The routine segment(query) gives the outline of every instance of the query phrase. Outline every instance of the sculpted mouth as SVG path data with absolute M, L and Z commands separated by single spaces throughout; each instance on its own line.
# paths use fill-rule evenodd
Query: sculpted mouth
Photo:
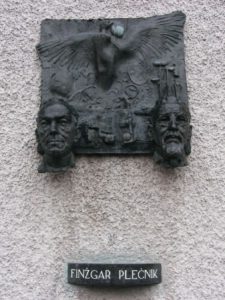
M 177 143 L 181 143 L 182 141 L 181 137 L 179 135 L 175 134 L 168 134 L 165 138 L 165 142 L 168 143 L 173 143 L 171 142 Z
M 65 141 L 60 140 L 56 140 L 52 139 L 53 140 L 50 140 L 46 143 L 50 145 L 55 144 L 60 144 L 64 142 Z

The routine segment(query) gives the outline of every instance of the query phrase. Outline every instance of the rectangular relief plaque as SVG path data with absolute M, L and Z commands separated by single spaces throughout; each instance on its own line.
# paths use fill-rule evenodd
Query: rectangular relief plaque
M 191 151 L 190 145 L 191 131 L 186 82 L 184 55 L 183 28 L 185 21 L 185 16 L 182 12 L 178 11 L 167 15 L 144 18 L 126 18 L 86 20 L 55 20 L 47 19 L 42 22 L 41 29 L 41 39 L 37 49 L 42 66 L 41 104 L 37 120 L 37 131 L 38 151 L 43 157 L 43 163 L 39 168 L 39 172 L 52 172 L 63 171 L 74 166 L 73 156 L 77 154 L 137 154 L 146 153 L 154 156 L 156 161 L 170 167 L 186 166 L 186 157 Z

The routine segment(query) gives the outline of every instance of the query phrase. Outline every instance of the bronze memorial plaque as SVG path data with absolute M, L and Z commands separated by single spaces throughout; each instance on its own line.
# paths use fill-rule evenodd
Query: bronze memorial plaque
M 37 49 L 42 64 L 41 105 L 37 120 L 37 128 L 36 132 L 39 152 L 43 156 L 43 160 L 39 168 L 39 172 L 51 172 L 64 171 L 74 165 L 74 156 L 79 153 L 86 154 L 152 154 L 157 162 L 169 167 L 186 166 L 186 157 L 190 152 L 191 127 L 187 93 L 184 57 L 183 28 L 185 21 L 185 15 L 178 11 L 165 15 L 146 18 L 79 20 L 55 20 L 47 19 L 42 22 L 41 29 L 41 39 Z

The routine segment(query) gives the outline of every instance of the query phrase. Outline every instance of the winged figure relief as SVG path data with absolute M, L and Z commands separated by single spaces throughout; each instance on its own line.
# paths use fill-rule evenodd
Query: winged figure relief
M 116 75 L 117 64 L 121 64 L 135 56 L 146 63 L 150 60 L 156 58 L 162 58 L 167 51 L 171 51 L 174 46 L 182 39 L 185 16 L 182 12 L 175 12 L 171 14 L 157 17 L 148 22 L 141 19 L 139 25 L 132 24 L 126 29 L 122 23 L 113 20 L 109 25 L 101 27 L 99 32 L 95 32 L 79 33 L 74 36 L 64 40 L 47 42 L 39 44 L 37 48 L 41 60 L 46 60 L 50 63 L 57 64 L 62 67 L 66 67 L 70 71 L 75 70 L 85 63 L 90 62 L 95 67 L 96 75 L 96 79 L 99 84 L 104 87 L 110 87 Z

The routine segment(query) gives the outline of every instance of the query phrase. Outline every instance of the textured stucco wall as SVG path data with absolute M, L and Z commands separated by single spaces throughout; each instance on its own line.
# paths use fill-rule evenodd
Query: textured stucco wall
M 224 96 L 225 78 L 225 56 L 224 52 L 225 40 L 225 0 L 182 0 L 140 0 L 132 1 L 82 0 L 24 1 L 2 0 L 0 8 L 0 98 L 1 102 L 0 135 L 1 140 L 0 157 L 0 213 L 0 300 L 7 300 L 67 300 L 71 299 L 78 300 L 170 300 L 174 299 L 191 300 L 225 300 L 225 201 L 224 197 L 225 179 L 225 100 Z M 40 84 L 40 66 L 34 46 L 39 42 L 40 23 L 43 18 L 78 18 L 150 16 L 174 11 L 181 10 L 187 15 L 185 30 L 186 64 L 189 95 L 192 117 L 193 130 L 192 153 L 189 159 L 189 166 L 174 171 L 164 170 L 154 164 L 148 156 L 111 157 L 81 156 L 77 157 L 77 167 L 64 175 L 38 174 L 36 170 L 39 162 L 34 134 L 36 114 L 40 100 L 39 88 Z M 118 255 L 133 256 L 140 260 L 142 256 L 161 263 L 163 267 L 163 283 L 152 288 L 110 289 L 91 289 L 73 286 L 66 284 L 65 267 L 67 260 L 89 257 L 108 257 L 113 258 Z

